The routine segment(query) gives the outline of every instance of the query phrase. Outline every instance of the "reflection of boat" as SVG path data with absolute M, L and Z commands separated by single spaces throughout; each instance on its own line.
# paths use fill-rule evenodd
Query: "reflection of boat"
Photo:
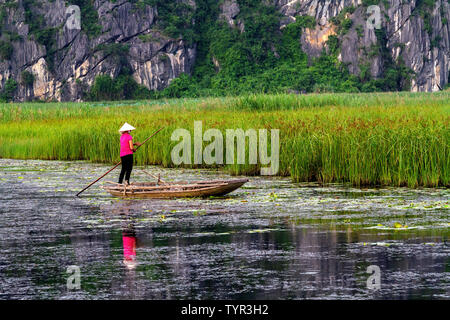
M 126 197 L 161 198 L 197 197 L 220 196 L 231 192 L 240 187 L 248 181 L 248 179 L 236 179 L 232 180 L 225 180 L 203 181 L 187 182 L 161 183 L 157 184 L 154 182 L 136 182 L 126 186 L 122 184 L 118 184 L 113 182 L 107 182 L 110 184 L 108 185 L 100 187 L 115 196 Z

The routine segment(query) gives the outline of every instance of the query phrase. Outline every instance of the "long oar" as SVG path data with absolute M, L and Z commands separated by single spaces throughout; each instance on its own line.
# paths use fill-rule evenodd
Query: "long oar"
M 83 192 L 107 175 L 109 173 L 119 166 L 121 163 L 121 161 L 120 161 L 111 169 L 109 170 L 104 174 L 96 180 L 90 184 L 82 190 L 76 194 L 77 197 Z M 152 137 L 155 135 L 165 127 L 161 128 L 155 132 L 145 140 L 144 141 L 142 144 L 136 147 L 136 150 L 145 143 Z

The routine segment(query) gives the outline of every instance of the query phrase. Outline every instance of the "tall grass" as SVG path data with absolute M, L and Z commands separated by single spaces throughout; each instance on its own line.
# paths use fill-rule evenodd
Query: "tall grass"
M 355 185 L 428 186 L 450 186 L 449 128 L 450 112 L 450 92 L 432 93 L 329 94 L 319 95 L 256 95 L 236 98 L 178 99 L 159 101 L 133 101 L 109 103 L 32 103 L 0 105 L 0 158 L 76 160 L 81 159 L 97 162 L 113 163 L 119 160 L 118 128 L 126 121 L 138 128 L 133 134 L 136 140 L 143 140 L 159 127 L 164 126 L 164 130 L 153 138 L 136 153 L 136 163 L 140 165 L 151 164 L 174 166 L 169 155 L 176 142 L 170 140 L 172 132 L 179 127 L 193 131 L 194 120 L 203 120 L 203 130 L 216 127 L 225 135 L 225 129 L 280 129 L 280 175 L 289 175 L 296 181 L 349 182 Z M 226 165 L 225 169 L 234 174 L 258 174 L 258 166 L 248 165 Z

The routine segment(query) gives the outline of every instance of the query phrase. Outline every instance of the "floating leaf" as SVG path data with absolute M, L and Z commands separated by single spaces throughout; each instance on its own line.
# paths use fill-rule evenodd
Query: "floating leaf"
M 394 222 L 394 227 L 397 228 L 408 228 L 408 226 L 407 225 L 403 226 L 403 225 L 397 222 L 395 224 Z
M 265 229 L 257 229 L 249 230 L 248 233 L 262 233 L 267 232 L 280 230 L 278 229 L 274 229 L 269 228 Z

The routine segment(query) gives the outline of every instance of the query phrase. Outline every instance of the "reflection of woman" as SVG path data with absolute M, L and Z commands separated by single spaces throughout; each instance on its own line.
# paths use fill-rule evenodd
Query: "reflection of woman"
M 122 232 L 123 248 L 123 253 L 124 257 L 123 262 L 125 266 L 129 269 L 133 269 L 137 266 L 136 255 L 136 245 L 137 241 L 136 234 L 134 227 L 135 226 L 131 223 L 124 228 Z
M 119 206 L 120 215 L 123 216 L 122 225 L 123 258 L 123 263 L 127 270 L 124 276 L 124 281 L 122 285 L 125 287 L 124 298 L 129 299 L 135 299 L 136 290 L 138 289 L 136 281 L 136 266 L 138 265 L 136 250 L 138 243 L 134 223 L 135 216 L 130 209 L 129 204 L 125 204 L 125 206 Z

